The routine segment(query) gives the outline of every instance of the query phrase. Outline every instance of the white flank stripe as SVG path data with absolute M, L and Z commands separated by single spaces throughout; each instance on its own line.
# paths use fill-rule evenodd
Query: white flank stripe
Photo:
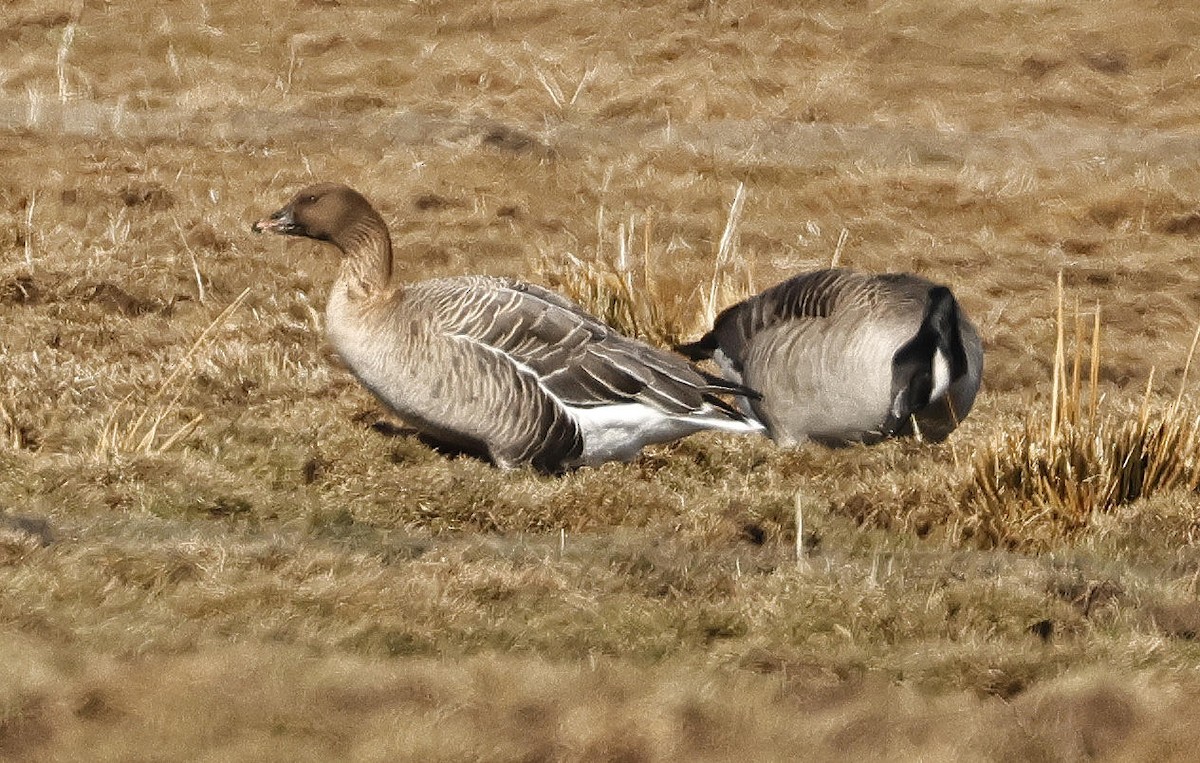
M 948 390 L 951 383 L 950 372 L 950 364 L 948 359 L 942 350 L 938 349 L 935 354 L 933 360 L 933 389 L 930 396 L 930 401 L 936 401 L 945 395 Z

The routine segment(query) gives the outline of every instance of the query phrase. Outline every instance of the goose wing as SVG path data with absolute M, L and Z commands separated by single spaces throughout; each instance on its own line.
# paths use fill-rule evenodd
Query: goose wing
M 870 280 L 852 271 L 829 269 L 800 275 L 782 282 L 743 302 L 728 309 L 718 316 L 715 327 L 736 330 L 741 336 L 748 337 L 767 328 L 786 322 L 829 319 L 848 306 L 868 307 L 878 301 L 878 295 Z
M 507 279 L 470 279 L 456 283 L 453 313 L 447 316 L 445 332 L 453 338 L 484 349 L 499 363 L 508 364 L 535 380 L 543 391 L 567 406 L 585 408 L 631 403 L 646 405 L 669 415 L 685 416 L 708 412 L 740 419 L 735 409 L 715 394 L 752 394 L 746 389 L 697 370 L 683 358 L 619 334 L 569 300 L 542 287 Z
M 676 349 L 693 360 L 712 358 L 718 351 L 732 364 L 733 370 L 740 374 L 750 345 L 755 337 L 788 323 L 827 320 L 848 300 L 860 299 L 862 295 L 854 291 L 863 285 L 858 275 L 850 271 L 832 269 L 815 271 L 793 277 L 724 310 L 717 316 L 712 329 L 696 342 L 681 345 Z

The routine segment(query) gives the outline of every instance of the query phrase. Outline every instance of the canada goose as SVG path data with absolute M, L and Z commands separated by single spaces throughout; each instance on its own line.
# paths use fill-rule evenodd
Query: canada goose
M 470 275 L 402 284 L 392 277 L 392 244 L 385 221 L 361 194 L 341 184 L 321 183 L 300 190 L 282 209 L 252 225 L 253 231 L 305 237 L 334 244 L 342 254 L 340 269 L 326 307 L 326 329 L 334 348 L 358 380 L 391 410 L 436 442 L 489 459 L 503 469 L 527 463 L 547 473 L 635 457 L 644 445 L 673 440 L 704 429 L 751 433 L 763 429 L 717 394 L 755 395 L 749 390 L 699 370 L 683 358 L 619 334 L 564 297 L 539 286 L 503 278 Z
M 750 407 L 775 441 L 788 446 L 810 439 L 829 445 L 878 442 L 882 438 L 914 434 L 913 418 L 920 436 L 936 442 L 946 438 L 971 408 L 980 385 L 983 363 L 982 341 L 949 289 L 908 273 L 873 275 L 831 268 L 796 276 L 725 310 L 717 317 L 713 329 L 697 342 L 677 348 L 693 360 L 712 357 L 730 378 L 759 392 L 762 398 L 748 401 Z

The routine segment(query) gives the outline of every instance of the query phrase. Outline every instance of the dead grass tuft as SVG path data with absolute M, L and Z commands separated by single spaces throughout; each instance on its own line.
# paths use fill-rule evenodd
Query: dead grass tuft
M 142 406 L 140 413 L 122 424 L 122 418 L 133 415 L 125 409 L 131 398 L 127 396 L 113 410 L 103 428 L 93 450 L 94 457 L 107 462 L 126 454 L 154 455 L 163 453 L 171 449 L 192 433 L 204 418 L 204 414 L 197 414 L 169 434 L 162 434 L 161 428 L 177 411 L 180 400 L 187 389 L 188 378 L 185 373 L 194 370 L 199 353 L 211 344 L 214 330 L 225 322 L 238 308 L 250 292 L 248 286 L 202 331 L 177 365 Z
M 653 209 L 640 220 L 634 217 L 617 225 L 614 246 L 608 246 L 604 208 L 597 215 L 597 248 L 590 262 L 571 255 L 556 261 L 544 254 L 539 263 L 539 276 L 618 331 L 663 346 L 672 346 L 711 327 L 720 309 L 752 294 L 754 290 L 750 264 L 739 250 L 738 237 L 746 194 L 745 185 L 739 183 L 714 255 L 711 275 L 707 282 L 686 293 L 670 293 L 662 276 L 662 263 L 670 254 L 654 252 Z M 640 256 L 637 252 L 638 227 L 642 230 Z
M 1183 402 L 1182 389 L 1174 402 L 1164 407 L 1151 403 L 1152 369 L 1141 407 L 1129 413 L 1103 406 L 1099 391 L 1100 355 L 1100 310 L 1095 308 L 1089 352 L 1089 373 L 1086 385 L 1082 378 L 1082 321 L 1076 305 L 1073 357 L 1067 360 L 1061 271 L 1058 282 L 1057 340 L 1053 367 L 1051 411 L 1045 420 L 1036 412 L 1026 419 L 1019 433 L 1005 432 L 977 455 L 965 502 L 970 517 L 963 531 L 983 544 L 1046 549 L 1088 527 L 1094 517 L 1141 498 L 1177 488 L 1193 491 L 1200 485 L 1200 411 Z M 1184 379 L 1196 348 L 1195 337 L 1184 366 Z

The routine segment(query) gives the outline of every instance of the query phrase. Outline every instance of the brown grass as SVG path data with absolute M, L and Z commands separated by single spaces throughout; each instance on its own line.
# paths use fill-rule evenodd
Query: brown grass
M 817 759 L 1187 759 L 1195 748 L 1200 500 L 1194 490 L 1194 382 L 1184 377 L 1200 306 L 1196 47 L 1200 18 L 1189 3 L 998 2 L 564 4 L 561 0 L 149 4 L 15 0 L 0 15 L 0 674 L 0 758 L 36 760 L 785 759 L 804 749 Z M 910 270 L 950 283 L 985 337 L 988 370 L 978 407 L 947 443 L 781 451 L 763 439 L 698 436 L 621 463 L 553 479 L 438 455 L 407 434 L 335 362 L 321 337 L 322 307 L 336 264 L 325 248 L 250 235 L 249 223 L 313 178 L 349 181 L 375 201 L 393 227 L 402 278 L 480 272 L 522 276 L 568 290 L 624 329 L 662 343 L 696 337 L 708 315 L 746 292 L 831 261 L 867 270 Z M 1057 319 L 1056 272 L 1063 271 L 1067 320 Z M 1104 306 L 1098 345 L 1088 342 L 1094 304 Z M 1075 341 L 1072 302 L 1085 318 Z

